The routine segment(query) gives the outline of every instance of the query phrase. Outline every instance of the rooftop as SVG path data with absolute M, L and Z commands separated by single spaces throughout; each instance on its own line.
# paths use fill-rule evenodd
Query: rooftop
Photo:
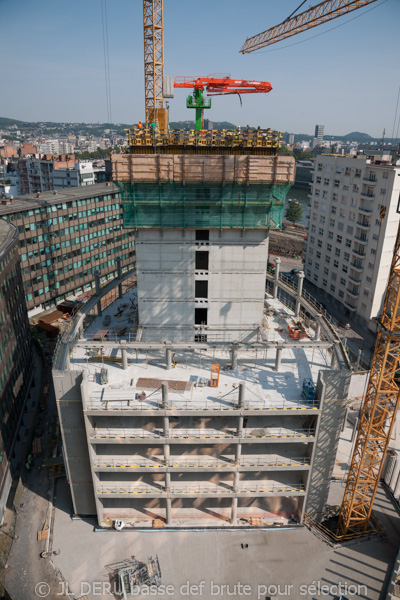
M 3 255 L 7 250 L 8 248 L 17 237 L 17 229 L 13 225 L 8 223 L 5 221 L 0 219 L 0 260 Z
M 118 188 L 113 183 L 107 182 L 86 186 L 82 186 L 62 189 L 55 191 L 50 191 L 40 192 L 39 198 L 37 193 L 24 195 L 15 197 L 12 200 L 8 199 L 6 204 L 0 204 L 0 215 L 6 215 L 12 213 L 35 209 L 39 209 L 47 206 L 62 203 L 75 201 L 80 199 L 89 198 L 112 193 L 118 192 Z
M 310 409 L 313 405 L 302 397 L 303 381 L 308 378 L 316 382 L 320 369 L 330 369 L 331 359 L 329 348 L 334 341 L 328 339 L 315 342 L 315 330 L 309 327 L 307 322 L 296 320 L 296 326 L 304 327 L 303 337 L 295 340 L 290 336 L 288 326 L 294 327 L 294 313 L 278 300 L 266 299 L 266 312 L 263 340 L 253 344 L 238 344 L 238 367 L 232 370 L 231 344 L 218 342 L 185 344 L 171 344 L 176 367 L 166 371 L 165 350 L 170 341 L 161 339 L 159 343 L 142 344 L 136 340 L 136 289 L 134 288 L 107 308 L 101 317 L 90 318 L 91 322 L 70 355 L 70 369 L 85 370 L 88 380 L 89 410 L 158 410 L 161 406 L 161 382 L 169 380 L 169 402 L 172 408 L 191 411 L 200 409 L 224 411 L 232 410 L 237 404 L 240 381 L 246 383 L 246 408 L 250 410 L 267 410 Z M 220 364 L 219 386 L 214 388 L 209 387 L 211 364 Z M 121 342 L 127 346 L 128 369 L 123 369 L 121 354 Z M 275 371 L 277 346 L 282 347 L 282 361 L 279 371 Z

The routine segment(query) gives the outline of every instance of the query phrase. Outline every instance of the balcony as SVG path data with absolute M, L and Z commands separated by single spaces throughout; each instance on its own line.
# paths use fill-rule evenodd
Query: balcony
M 359 236 L 355 235 L 354 238 L 358 243 L 363 244 L 367 244 L 368 242 L 368 238 L 365 236 Z
M 353 275 L 349 275 L 348 278 L 351 281 L 356 284 L 360 284 L 362 280 L 359 278 Z
M 357 221 L 357 226 L 358 226 L 365 229 L 369 229 L 370 225 L 370 222 L 368 220 L 364 219 Z
M 373 212 L 372 208 L 361 206 L 358 208 L 359 212 L 364 213 L 368 215 L 372 213 Z
M 353 287 L 354 288 L 348 288 L 346 289 L 347 293 L 351 295 L 352 297 L 357 298 L 359 295 L 359 290 Z
M 372 192 L 368 191 L 362 191 L 361 194 L 362 197 L 370 198 L 374 198 L 375 196 L 376 195 Z
M 354 269 L 359 271 L 363 271 L 363 264 L 361 260 L 355 260 L 351 263 L 351 267 Z
M 363 178 L 363 180 L 368 182 L 375 183 L 377 182 L 377 180 L 376 176 L 372 175 L 370 175 L 368 176 Z
M 366 255 L 366 254 L 363 247 L 360 248 L 354 249 L 353 248 L 352 252 L 357 255 L 363 257 L 367 256 Z
M 344 302 L 345 306 L 348 307 L 351 311 L 355 311 L 357 307 L 356 304 L 352 304 L 354 303 L 350 300 L 346 298 Z

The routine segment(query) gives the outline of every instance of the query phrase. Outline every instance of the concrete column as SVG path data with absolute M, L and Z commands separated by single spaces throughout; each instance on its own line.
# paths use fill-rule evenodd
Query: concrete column
M 163 419 L 163 425 L 165 437 L 169 438 L 169 418 L 168 416 L 164 416 Z
M 164 458 L 167 465 L 170 457 L 170 446 L 169 444 L 165 444 L 164 447 Z
M 246 389 L 245 382 L 240 382 L 239 387 L 238 407 L 240 409 L 244 408 L 245 395 Z
M 241 456 L 242 444 L 240 443 L 239 442 L 236 446 L 236 453 L 235 460 L 236 458 L 236 462 L 238 465 L 241 459 Z
M 320 341 L 321 333 L 321 318 L 323 317 L 317 316 L 316 321 L 316 327 L 315 338 L 314 336 L 315 341 Z
M 167 348 L 166 351 L 166 369 L 169 370 L 171 369 L 172 357 L 172 352 L 170 348 Z
M 66 357 L 65 364 L 65 369 L 69 370 L 70 366 L 69 347 L 68 343 L 66 341 L 62 341 L 62 343 L 65 347 L 65 353 Z
M 281 260 L 278 256 L 275 261 L 275 278 L 273 286 L 273 298 L 276 299 L 278 294 L 278 288 L 279 276 Z
M 120 281 L 122 277 L 122 270 L 121 261 L 121 257 L 116 257 L 117 271 L 117 276 Z M 121 281 L 118 285 L 119 295 L 120 300 L 123 296 L 122 289 L 122 285 Z
M 162 391 L 162 407 L 163 409 L 167 409 L 169 407 L 168 404 L 168 383 L 166 382 L 162 382 L 162 387 L 161 385 Z
M 237 521 L 237 514 L 238 498 L 236 497 L 232 499 L 231 518 L 231 523 L 232 525 L 236 525 Z
M 235 472 L 234 474 L 233 483 L 233 487 L 234 491 L 236 491 L 238 490 L 239 480 L 239 472 Z
M 172 502 L 170 498 L 166 499 L 166 521 L 167 525 L 171 525 L 172 519 Z
M 79 330 L 78 328 L 79 334 L 79 339 L 83 339 L 84 337 L 84 331 L 83 320 L 82 320 L 79 325 Z
M 234 343 L 233 343 L 231 345 L 231 369 L 234 370 L 237 368 L 238 348 L 238 344 Z
M 282 348 L 277 347 L 276 353 L 275 370 L 278 371 L 279 371 L 281 363 Z
M 171 476 L 169 472 L 168 471 L 165 475 L 165 491 L 168 492 L 170 491 L 171 480 Z
M 238 418 L 238 437 L 240 438 L 242 437 L 243 429 L 243 418 L 244 417 L 240 416 Z
M 336 352 L 337 344 L 340 342 L 336 341 L 335 341 L 333 346 L 332 347 L 332 351 L 331 366 L 330 364 L 331 369 L 335 369 L 336 367 Z
M 128 361 L 127 354 L 126 341 L 122 340 L 121 343 L 122 362 L 122 366 L 124 370 L 127 370 L 128 368 Z
M 298 285 L 296 298 L 295 317 L 299 317 L 301 305 L 301 299 L 303 287 L 303 283 L 305 275 L 303 271 L 301 271 L 298 275 Z

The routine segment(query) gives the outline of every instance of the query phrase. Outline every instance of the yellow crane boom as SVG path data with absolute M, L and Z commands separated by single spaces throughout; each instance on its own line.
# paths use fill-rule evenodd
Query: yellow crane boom
M 311 28 L 319 25 L 372 3 L 377 0 L 327 0 L 315 6 L 267 30 L 247 39 L 240 51 L 242 53 L 249 53 L 269 45 L 273 44 Z

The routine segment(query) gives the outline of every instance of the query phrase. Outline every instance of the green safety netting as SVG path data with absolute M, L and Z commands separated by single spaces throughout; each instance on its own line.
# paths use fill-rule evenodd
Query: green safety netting
M 284 203 L 291 184 L 225 184 L 193 183 L 184 185 L 180 183 L 139 183 L 117 182 L 121 194 L 124 228 L 184 228 L 208 229 L 212 228 L 225 229 L 239 228 L 250 229 L 281 228 Z

